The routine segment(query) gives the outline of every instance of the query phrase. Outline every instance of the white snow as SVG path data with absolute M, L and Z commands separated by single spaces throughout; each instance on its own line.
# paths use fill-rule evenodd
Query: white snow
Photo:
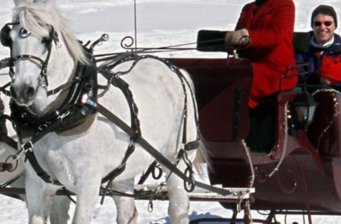
M 197 31 L 201 29 L 233 30 L 243 4 L 252 1 L 250 0 L 137 0 L 137 6 L 137 25 L 137 47 L 160 47 L 195 42 Z M 134 0 L 98 0 L 94 1 L 84 0 L 57 0 L 61 8 L 78 38 L 84 41 L 97 39 L 103 33 L 110 34 L 110 40 L 98 48 L 95 53 L 116 52 L 121 51 L 120 42 L 123 37 L 129 35 L 134 37 Z M 27 223 L 27 212 L 25 203 L 21 201 L 0 195 L 0 224 L 20 224 Z M 337 12 L 341 10 L 341 0 L 295 0 L 296 8 L 296 18 L 295 31 L 310 31 L 310 16 L 313 9 L 320 4 L 329 4 L 334 6 Z M 152 223 L 156 224 L 169 223 L 167 216 L 167 202 L 154 201 L 154 210 L 151 214 L 147 211 L 148 201 L 137 201 L 140 219 L 140 223 Z M 221 207 L 218 202 L 192 202 L 190 214 L 192 218 L 207 216 L 214 216 L 229 217 L 233 213 Z M 115 223 L 115 205 L 111 199 L 107 198 L 102 206 L 98 202 L 93 218 L 93 224 Z M 2 0 L 0 11 L 0 27 L 11 20 L 13 1 L 9 0 Z M 340 222 L 338 217 L 328 216 L 317 216 L 313 218 L 313 224 L 335 224 Z M 280 216 L 278 221 L 290 223 L 294 221 L 300 223 L 307 223 L 307 217 L 304 221 L 302 216 L 286 217 Z M 165 56 L 201 56 L 199 52 L 191 51 L 184 52 L 170 52 Z M 0 46 L 0 58 L 9 57 L 9 49 Z M 211 57 L 220 57 L 221 53 L 213 53 Z M 263 217 L 254 212 L 253 217 Z M 185 47 L 196 47 L 193 44 Z M 74 205 L 69 213 L 73 211 Z

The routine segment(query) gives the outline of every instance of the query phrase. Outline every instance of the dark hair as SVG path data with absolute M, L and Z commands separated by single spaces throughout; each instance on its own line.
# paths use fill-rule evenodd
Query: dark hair
M 266 3 L 268 1 L 266 0 L 255 0 L 255 4 L 258 6 L 260 6 Z
M 337 16 L 336 12 L 332 6 L 324 5 L 320 5 L 316 8 L 315 8 L 312 14 L 311 21 L 311 27 L 313 27 L 314 23 L 313 25 L 314 21 L 313 20 L 315 16 L 317 16 L 319 14 L 323 14 L 328 15 L 332 17 L 333 17 L 335 25 L 336 28 L 338 24 L 337 21 Z

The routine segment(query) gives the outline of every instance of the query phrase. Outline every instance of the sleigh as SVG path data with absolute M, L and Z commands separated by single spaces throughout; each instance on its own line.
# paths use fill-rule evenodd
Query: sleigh
M 229 58 L 225 59 L 188 59 L 171 59 L 173 63 L 189 71 L 194 80 L 198 99 L 200 128 L 208 148 L 212 166 L 209 170 L 209 176 L 212 184 L 220 184 L 231 187 L 255 187 L 255 193 L 251 195 L 251 209 L 271 211 L 267 221 L 270 223 L 271 218 L 276 214 L 309 214 L 328 214 L 341 215 L 341 160 L 340 130 L 341 124 L 340 109 L 341 95 L 337 90 L 321 88 L 312 94 L 317 106 L 312 121 L 301 126 L 297 118 L 297 100 L 306 93 L 303 86 L 289 91 L 282 91 L 270 97 L 259 104 L 260 111 L 257 116 L 269 117 L 272 123 L 258 124 L 252 123 L 247 105 L 252 77 L 252 70 L 250 62 L 246 59 Z M 305 50 L 303 44 L 307 37 L 305 33 L 295 33 L 294 45 L 296 50 Z M 202 46 L 206 50 L 223 50 L 216 41 L 213 49 L 210 44 Z M 235 204 L 221 202 L 222 206 L 228 209 L 235 209 Z M 206 38 L 212 38 L 210 33 L 205 33 Z M 260 132 L 266 132 L 265 137 Z
M 268 98 L 259 104 L 255 117 L 250 117 L 250 112 L 247 105 L 252 79 L 252 67 L 249 60 L 241 58 L 172 58 L 166 60 L 178 67 L 187 70 L 193 79 L 199 112 L 200 131 L 208 148 L 212 167 L 209 168 L 209 176 L 212 186 L 221 185 L 224 193 L 231 192 L 227 197 L 213 196 L 199 198 L 190 196 L 191 200 L 207 200 L 220 201 L 225 208 L 239 211 L 238 207 L 239 203 L 246 207 L 245 211 L 248 212 L 251 201 L 251 209 L 260 210 L 271 210 L 269 220 L 277 213 L 340 214 L 341 207 L 340 158 L 341 154 L 340 141 L 340 94 L 337 90 L 322 89 L 314 93 L 313 97 L 318 104 L 312 122 L 302 123 L 299 118 L 298 107 L 302 106 L 298 101 L 305 93 L 304 89 L 299 88 L 288 91 L 282 91 Z M 213 51 L 221 51 L 221 36 L 216 43 L 203 46 L 198 46 L 198 50 Z M 135 141 L 149 151 L 155 150 L 143 138 L 139 138 Z M 24 193 L 23 189 L 3 188 L 1 193 Z M 131 130 L 127 124 L 119 125 L 113 122 L 128 134 Z M 266 121 L 259 124 L 252 121 L 262 115 Z M 297 34 L 294 41 L 300 42 L 304 40 L 305 36 Z M 102 72 L 110 65 L 104 63 L 102 67 L 97 68 Z M 167 199 L 166 192 L 157 199 Z M 175 169 L 174 172 L 179 176 L 184 175 Z M 103 107 L 97 106 L 98 112 L 102 112 Z M 2 170 L 10 169 L 3 164 Z M 256 189 L 255 193 L 249 195 L 252 189 Z M 291 74 L 282 74 L 284 78 Z M 224 32 L 217 35 L 223 36 Z M 210 35 L 206 38 L 212 39 Z

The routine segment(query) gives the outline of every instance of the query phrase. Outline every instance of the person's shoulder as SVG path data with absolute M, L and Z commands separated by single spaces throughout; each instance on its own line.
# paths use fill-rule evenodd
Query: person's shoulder
M 324 50 L 324 55 L 328 55 L 334 57 L 340 57 L 341 55 L 341 39 L 340 35 L 334 33 L 334 40 L 332 44 Z
M 289 5 L 287 6 L 294 6 L 294 1 L 292 0 L 268 0 L 270 4 L 271 2 L 272 4 L 273 5 L 278 7 L 279 6 Z
M 243 10 L 247 10 L 253 7 L 254 7 L 255 3 L 256 2 L 251 2 L 249 3 L 248 3 L 243 6 Z
M 340 45 L 341 41 L 341 36 L 339 34 L 335 33 L 334 34 L 334 43 L 339 43 Z

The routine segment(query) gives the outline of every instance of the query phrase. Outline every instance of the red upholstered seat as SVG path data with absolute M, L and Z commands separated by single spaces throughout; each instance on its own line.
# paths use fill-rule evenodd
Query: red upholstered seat
M 223 142 L 237 141 L 247 136 L 249 130 L 248 109 L 247 105 L 248 101 L 248 97 L 252 80 L 252 70 L 251 63 L 246 59 L 236 59 L 232 58 L 230 59 L 172 59 L 170 61 L 179 67 L 185 69 L 190 73 L 195 85 L 199 111 L 200 129 L 206 141 Z

